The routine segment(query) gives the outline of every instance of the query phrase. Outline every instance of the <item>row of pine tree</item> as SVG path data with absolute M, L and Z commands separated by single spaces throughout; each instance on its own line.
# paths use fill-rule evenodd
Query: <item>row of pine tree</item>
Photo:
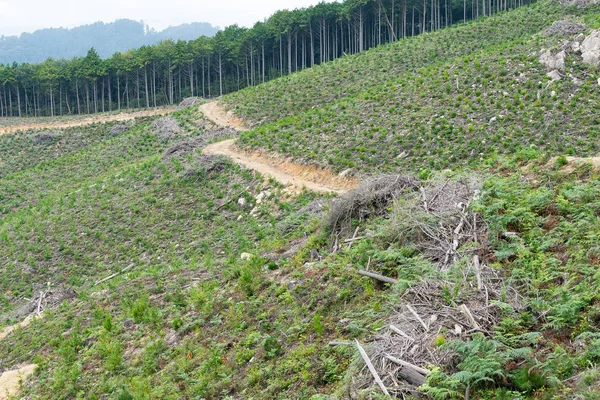
M 233 25 L 219 32 L 213 37 L 203 37 L 190 41 L 167 41 L 114 55 L 104 61 L 93 48 L 86 56 L 67 60 L 48 60 L 39 64 L 0 65 L 0 117 L 17 116 L 23 117 L 86 114 L 126 109 L 172 105 L 189 96 L 215 97 L 250 86 L 350 54 L 358 53 L 376 46 L 449 26 L 455 23 L 519 7 L 533 0 L 346 0 L 342 2 L 322 3 L 308 8 L 280 11 L 249 29 Z

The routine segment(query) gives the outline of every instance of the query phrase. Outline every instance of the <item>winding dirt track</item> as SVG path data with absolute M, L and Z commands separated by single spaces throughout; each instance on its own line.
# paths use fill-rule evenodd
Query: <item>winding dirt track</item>
M 23 123 L 24 119 L 20 119 L 19 122 L 13 125 L 0 126 L 0 135 L 5 134 L 32 129 L 59 129 L 89 125 L 96 123 L 115 122 L 117 121 L 122 122 L 132 120 L 138 117 L 165 115 L 174 111 L 174 108 L 160 108 L 148 110 L 138 111 L 128 113 L 126 112 L 118 114 L 99 115 L 62 121 L 52 120 L 49 117 L 47 122 Z M 42 118 L 37 121 L 44 119 Z
M 343 194 L 358 185 L 357 181 L 340 177 L 329 170 L 307 165 L 302 165 L 275 157 L 267 157 L 259 153 L 250 154 L 241 150 L 235 146 L 235 140 L 225 140 L 207 146 L 202 152 L 207 155 L 224 155 L 229 157 L 235 162 L 247 168 L 255 170 L 262 174 L 273 178 L 286 186 L 290 186 L 300 189 L 304 187 L 314 192 Z M 217 102 L 203 104 L 200 109 L 206 117 L 219 126 L 233 128 L 239 131 L 247 130 L 243 122 L 224 110 Z

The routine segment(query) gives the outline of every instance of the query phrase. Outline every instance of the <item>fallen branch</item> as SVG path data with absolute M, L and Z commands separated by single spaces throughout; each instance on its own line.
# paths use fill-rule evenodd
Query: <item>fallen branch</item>
M 477 287 L 478 291 L 481 291 L 483 286 L 481 275 L 481 271 L 479 257 L 478 255 L 474 255 L 473 260 L 474 267 L 476 275 L 477 283 Z
M 481 330 L 481 328 L 474 318 L 473 315 L 469 309 L 465 304 L 461 304 L 458 308 L 467 318 L 473 329 L 477 330 Z
M 413 315 L 419 321 L 426 331 L 429 331 L 429 327 L 423 320 L 414 308 L 409 304 L 406 305 L 407 308 Z
M 426 195 L 425 189 L 422 187 L 419 188 L 419 189 L 421 193 L 423 202 L 423 205 L 426 212 L 429 212 L 428 207 Z
M 355 342 L 361 356 L 365 362 L 369 370 L 373 376 L 377 384 L 387 397 L 391 397 L 388 391 L 380 377 L 374 367 L 366 352 L 359 342 L 355 338 Z
M 414 338 L 413 338 L 400 329 L 394 325 L 390 325 L 389 327 L 390 329 L 391 330 L 396 333 L 403 337 L 412 341 L 414 341 Z
M 41 304 L 43 299 L 45 295 L 46 294 L 42 291 L 41 290 L 39 297 L 37 308 L 37 312 L 36 313 L 38 317 L 41 313 Z
M 332 341 L 327 344 L 332 347 L 338 346 L 349 345 L 353 344 L 351 342 L 343 341 Z
M 130 264 L 130 265 L 119 272 L 117 272 L 111 275 L 96 282 L 94 286 L 96 286 L 109 280 L 114 278 L 119 275 L 126 272 L 132 268 L 133 268 L 134 264 Z
M 350 240 L 346 240 L 343 242 L 348 243 L 347 250 L 350 250 L 353 244 L 357 237 L 357 235 L 359 231 L 360 227 L 357 227 L 351 239 Z
M 403 360 L 397 358 L 390 355 L 386 355 L 386 358 L 393 362 L 397 364 L 405 367 L 409 367 L 415 370 L 421 374 L 425 376 L 428 376 L 431 372 L 425 368 L 419 367 L 413 364 Z
M 365 236 L 359 236 L 361 237 L 356 237 L 348 239 L 345 239 L 344 242 L 346 243 L 350 243 L 361 240 L 367 237 Z
M 393 284 L 397 283 L 397 279 L 391 278 L 378 274 L 362 270 L 359 270 L 358 273 L 359 275 L 364 276 L 370 277 L 374 279 L 378 280 L 382 282 Z

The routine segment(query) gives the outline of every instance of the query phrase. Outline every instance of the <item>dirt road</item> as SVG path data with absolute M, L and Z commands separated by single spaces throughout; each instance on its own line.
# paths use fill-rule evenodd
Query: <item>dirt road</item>
M 156 109 L 147 110 L 125 113 L 90 116 L 81 118 L 75 118 L 71 120 L 53 120 L 49 117 L 47 122 L 42 121 L 46 118 L 39 118 L 35 120 L 37 122 L 25 123 L 25 119 L 20 119 L 17 124 L 5 126 L 0 126 L 0 135 L 20 131 L 31 129 L 61 129 L 65 128 L 89 125 L 94 123 L 98 123 L 122 121 L 127 121 L 132 120 L 138 117 L 165 115 L 174 111 L 174 108 L 160 108 Z
M 303 165 L 291 162 L 278 157 L 271 157 L 256 153 L 251 154 L 240 149 L 235 146 L 235 140 L 227 140 L 209 145 L 203 150 L 203 154 L 214 155 L 224 155 L 229 157 L 235 162 L 243 166 L 257 171 L 262 174 L 273 178 L 286 186 L 292 186 L 299 189 L 305 187 L 314 192 L 343 194 L 358 185 L 358 181 L 340 177 L 329 170 L 309 165 Z M 202 105 L 200 109 L 208 119 L 220 126 L 233 128 L 239 131 L 246 130 L 244 123 L 220 107 L 216 101 Z
M 200 111 L 209 119 L 216 124 L 220 126 L 233 128 L 239 131 L 247 131 L 248 129 L 242 120 L 235 117 L 232 113 L 228 112 L 222 108 L 218 102 L 209 102 L 211 103 L 206 103 L 200 106 Z

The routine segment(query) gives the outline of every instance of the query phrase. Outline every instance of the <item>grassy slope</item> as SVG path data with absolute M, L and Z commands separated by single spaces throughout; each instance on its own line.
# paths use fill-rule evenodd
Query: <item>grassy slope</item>
M 582 11 L 561 8 L 546 1 L 525 8 L 389 45 L 263 85 L 226 96 L 225 102 L 239 114 L 267 124 L 242 135 L 241 146 L 266 149 L 291 156 L 298 160 L 332 167 L 339 171 L 353 166 L 363 173 L 399 169 L 417 171 L 422 168 L 454 168 L 477 164 L 481 156 L 492 153 L 509 154 L 531 145 L 556 154 L 568 153 L 586 156 L 598 152 L 599 121 L 596 111 L 600 106 L 596 73 L 570 57 L 567 61 L 567 70 L 583 82 L 575 85 L 569 78 L 549 85 L 542 65 L 536 61 L 541 48 L 557 46 L 559 40 L 537 34 L 553 22 L 571 13 L 597 16 L 598 9 Z
M 110 137 L 102 126 L 64 131 L 59 146 L 39 147 L 27 133 L 0 137 L 0 313 L 9 319 L 24 297 L 33 297 L 49 283 L 57 290 L 74 287 L 78 295 L 0 344 L 1 369 L 33 360 L 41 367 L 24 394 L 33 398 L 148 398 L 310 398 L 321 393 L 347 397 L 347 369 L 356 354 L 346 346 L 327 347 L 329 340 L 369 339 L 401 302 L 405 287 L 442 275 L 410 243 L 398 239 L 393 218 L 370 219 L 359 224 L 374 237 L 330 256 L 330 238 L 321 216 L 304 207 L 316 197 L 307 193 L 291 199 L 276 184 L 222 160 L 208 160 L 191 152 L 168 160 L 161 154 L 180 139 L 200 137 L 214 127 L 189 108 L 176 116 L 187 132 L 164 142 L 157 137 L 145 119 L 123 136 Z M 548 155 L 536 149 L 523 149 L 508 160 L 484 156 L 492 150 L 512 152 L 529 143 L 558 152 L 595 153 L 597 88 L 589 83 L 577 87 L 566 81 L 553 84 L 557 99 L 543 93 L 537 102 L 538 81 L 545 77 L 534 56 L 546 40 L 532 35 L 568 13 L 595 15 L 593 11 L 566 10 L 542 4 L 390 45 L 228 96 L 225 100 L 243 116 L 268 124 L 242 136 L 245 146 L 260 146 L 340 169 L 352 165 L 365 174 L 376 170 L 419 169 L 470 164 L 488 179 L 476 207 L 490 226 L 487 261 L 506 276 L 506 284 L 519 288 L 527 308 L 519 313 L 510 310 L 488 340 L 525 346 L 528 357 L 506 365 L 503 355 L 485 354 L 501 368 L 491 374 L 462 367 L 464 381 L 453 379 L 454 367 L 436 385 L 463 393 L 468 383 L 480 398 L 564 398 L 577 395 L 598 399 L 600 322 L 597 238 L 600 234 L 598 173 L 584 166 L 569 174 L 557 166 L 547 167 Z M 401 280 L 389 289 L 353 273 L 368 264 L 371 269 Z M 97 287 L 93 282 L 133 263 L 134 269 Z M 274 195 L 259 206 L 254 197 L 268 186 Z M 499 239 L 506 229 L 519 233 L 514 242 Z M 556 128 L 565 125 L 576 131 L 557 139 Z M 444 278 L 461 285 L 464 270 Z M 273 256 L 298 245 L 298 252 L 280 258 Z M 569 64 L 583 77 L 584 71 L 570 58 Z M 243 251 L 256 255 L 249 261 L 239 259 Z M 250 204 L 242 209 L 236 203 L 241 196 Z M 254 205 L 260 210 L 256 218 L 248 215 Z M 479 372 L 489 379 L 476 384 Z
M 289 199 L 276 184 L 263 181 L 262 177 L 224 161 L 205 159 L 194 153 L 164 159 L 163 150 L 185 138 L 199 137 L 214 127 L 190 109 L 176 115 L 188 131 L 167 141 L 160 140 L 145 121 L 139 121 L 131 131 L 116 138 L 106 134 L 110 127 L 90 127 L 80 135 L 74 130 L 62 132 L 60 143 L 42 149 L 31 140 L 31 133 L 4 136 L 5 174 L 1 180 L 4 217 L 0 225 L 0 313 L 10 319 L 24 298 L 33 298 L 41 290 L 61 291 L 73 287 L 78 296 L 0 344 L 2 369 L 34 359 L 41 367 L 33 385 L 24 392 L 36 398 L 98 398 L 103 394 L 149 398 L 218 398 L 227 394 L 260 398 L 310 396 L 321 391 L 332 391 L 338 385 L 353 354 L 344 348 L 322 350 L 328 341 L 348 334 L 365 336 L 378 319 L 370 300 L 379 298 L 368 281 L 361 280 L 342 268 L 343 258 L 333 265 L 303 266 L 312 259 L 305 248 L 274 263 L 259 254 L 279 254 L 314 233 L 309 249 L 322 247 L 326 242 L 315 215 L 299 210 L 314 198 L 309 194 Z M 134 270 L 99 287 L 94 282 L 133 263 Z M 269 186 L 274 195 L 259 206 L 255 196 Z M 239 260 L 243 251 L 258 256 L 249 262 Z M 238 198 L 245 197 L 249 206 L 241 210 L 237 203 Z M 257 205 L 258 216 L 249 217 L 250 209 Z M 339 318 L 352 322 L 339 325 Z

